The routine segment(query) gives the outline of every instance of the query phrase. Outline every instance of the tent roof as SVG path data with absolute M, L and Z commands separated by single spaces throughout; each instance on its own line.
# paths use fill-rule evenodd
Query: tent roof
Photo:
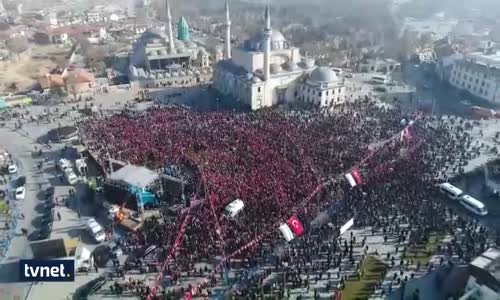
M 108 179 L 118 181 L 122 181 L 128 184 L 141 188 L 145 188 L 158 178 L 159 174 L 144 167 L 132 165 L 127 165 L 115 172 L 109 175 Z

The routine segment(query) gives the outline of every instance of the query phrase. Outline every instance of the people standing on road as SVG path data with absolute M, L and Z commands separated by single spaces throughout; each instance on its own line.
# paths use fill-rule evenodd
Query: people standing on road
M 57 213 L 57 217 L 60 222 L 61 220 L 61 215 L 59 211 Z

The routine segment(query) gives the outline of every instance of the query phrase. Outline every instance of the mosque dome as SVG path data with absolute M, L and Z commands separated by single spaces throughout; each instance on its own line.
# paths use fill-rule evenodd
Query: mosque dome
M 172 76 L 168 73 L 165 73 L 164 76 L 164 78 L 169 78 Z
M 192 70 L 188 70 L 187 73 L 187 75 L 193 75 L 193 71 Z
M 152 73 L 150 74 L 149 75 L 149 79 L 155 80 L 156 78 L 154 74 Z
M 180 75 L 181 77 L 186 75 L 184 71 L 180 71 L 179 73 L 179 77 Z
M 160 55 L 167 55 L 167 51 L 165 50 L 161 50 L 160 53 Z
M 162 50 L 157 50 L 156 53 L 156 55 L 161 56 L 162 54 Z
M 270 71 L 272 74 L 276 74 L 281 72 L 282 70 L 281 66 L 279 64 L 275 63 L 274 63 L 270 65 Z
M 177 77 L 180 75 L 176 72 L 173 72 L 172 75 L 172 77 Z
M 305 67 L 307 68 L 311 68 L 314 67 L 315 63 L 315 60 L 311 58 L 305 58 L 303 62 Z
M 245 49 L 255 51 L 260 51 L 264 50 L 265 41 L 266 37 L 266 32 L 262 30 L 257 32 L 254 36 L 245 42 Z M 274 31 L 274 29 L 271 33 L 271 50 L 284 49 L 288 49 L 289 45 L 282 33 L 279 31 Z
M 310 74 L 309 79 L 309 81 L 316 83 L 331 83 L 339 81 L 336 75 L 336 74 L 331 68 L 327 67 L 318 67 Z
M 156 75 L 157 79 L 163 79 L 164 77 L 162 73 L 159 73 Z

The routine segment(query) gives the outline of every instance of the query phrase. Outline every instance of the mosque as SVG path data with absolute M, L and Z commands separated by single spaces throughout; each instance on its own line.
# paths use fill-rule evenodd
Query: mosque
M 177 38 L 174 40 L 172 21 L 172 17 L 170 11 L 169 1 L 166 0 L 168 28 L 168 37 L 164 33 L 151 28 L 144 32 L 136 41 L 130 54 L 129 65 L 129 77 L 131 84 L 141 87 L 182 86 L 189 86 L 210 82 L 213 72 L 210 66 L 210 55 L 204 48 L 191 41 L 189 27 L 184 17 L 180 17 L 177 24 Z
M 249 106 L 254 110 L 286 102 L 301 101 L 319 106 L 332 106 L 345 102 L 345 88 L 344 81 L 338 78 L 335 72 L 330 67 L 317 67 L 313 58 L 301 57 L 299 49 L 291 45 L 280 32 L 271 28 L 271 19 L 269 6 L 266 6 L 265 15 L 265 28 L 236 48 L 232 50 L 230 41 L 231 33 L 231 25 L 228 2 L 225 4 L 225 36 L 224 59 L 217 63 L 214 72 L 214 88 L 224 95 Z

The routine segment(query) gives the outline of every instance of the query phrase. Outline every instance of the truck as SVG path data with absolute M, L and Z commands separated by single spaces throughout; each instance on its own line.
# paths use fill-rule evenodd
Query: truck
M 68 182 L 70 185 L 74 185 L 78 182 L 78 178 L 75 173 L 74 173 L 72 169 L 70 170 L 65 171 L 65 177 Z

